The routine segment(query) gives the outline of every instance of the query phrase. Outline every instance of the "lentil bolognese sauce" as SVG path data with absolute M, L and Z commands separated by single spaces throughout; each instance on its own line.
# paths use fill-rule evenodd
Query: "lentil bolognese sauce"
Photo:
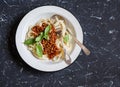
M 48 40 L 44 39 L 43 38 L 41 42 L 43 47 L 43 54 L 47 54 L 48 58 L 51 59 L 60 53 L 60 49 L 57 47 L 55 41 L 56 43 L 57 36 L 56 31 L 53 25 L 52 24 L 50 25 L 51 27 L 49 34 L 50 39 Z M 32 30 L 34 32 L 30 33 L 34 35 L 34 37 L 36 37 L 42 32 L 43 32 L 48 25 L 49 24 L 43 23 L 42 22 L 42 26 L 39 26 L 37 25 L 32 28 Z
M 43 54 L 47 54 L 49 59 L 52 59 L 53 58 L 60 53 L 60 49 L 57 47 L 55 42 L 56 42 L 57 35 L 56 34 L 55 29 L 53 25 L 51 25 L 51 32 L 49 34 L 50 39 L 48 40 L 44 39 L 42 40 L 43 50 Z

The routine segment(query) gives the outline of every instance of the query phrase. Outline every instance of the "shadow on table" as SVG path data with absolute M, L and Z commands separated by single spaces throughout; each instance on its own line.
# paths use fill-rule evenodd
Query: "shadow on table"
M 17 50 L 15 43 L 15 36 L 18 25 L 23 17 L 25 15 L 19 16 L 18 14 L 18 16 L 13 19 L 15 19 L 13 24 L 12 22 L 10 27 L 11 29 L 8 35 L 8 47 L 13 59 L 14 62 L 15 60 L 16 64 L 16 65 L 20 66 L 22 68 L 23 66 L 24 70 L 28 71 L 32 73 L 38 73 L 38 70 L 36 70 L 31 67 L 24 62 L 20 56 Z M 40 74 L 43 74 L 45 72 L 40 72 Z

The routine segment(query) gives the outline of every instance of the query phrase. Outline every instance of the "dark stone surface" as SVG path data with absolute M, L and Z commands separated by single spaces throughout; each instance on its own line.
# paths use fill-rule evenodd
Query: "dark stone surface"
M 0 51 L 1 49 L 0 56 L 0 87 L 120 87 L 120 0 L 30 0 L 0 0 Z M 26 13 L 35 8 L 44 5 L 54 5 L 62 7 L 66 9 L 72 13 L 79 21 L 82 27 L 84 34 L 84 43 L 91 51 L 91 55 L 89 56 L 85 56 L 83 52 L 81 52 L 77 60 L 70 66 L 69 67 L 57 72 L 49 73 L 41 72 L 34 69 L 30 67 L 22 60 L 17 51 L 15 45 L 15 40 L 14 40 L 17 27 L 20 21 Z

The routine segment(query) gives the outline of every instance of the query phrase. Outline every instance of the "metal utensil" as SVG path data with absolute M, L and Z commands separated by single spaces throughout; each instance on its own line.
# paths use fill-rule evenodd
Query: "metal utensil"
M 73 39 L 83 51 L 86 55 L 90 55 L 90 50 L 86 47 L 84 46 L 86 45 L 84 45 L 73 35 L 72 34 L 68 29 L 67 30 L 72 37 Z M 54 15 L 50 18 L 54 18 L 54 20 L 56 16 L 61 19 L 63 20 L 65 19 L 61 16 L 56 14 L 57 15 Z M 56 21 L 57 20 L 55 20 L 55 21 Z M 58 29 L 58 31 L 59 31 L 59 30 Z
M 72 37 L 73 39 L 80 47 L 86 55 L 90 55 L 90 50 L 89 49 L 84 46 L 86 45 L 83 45 L 79 40 L 78 42 L 77 38 L 73 35 L 72 34 L 67 28 L 67 30 Z
M 65 59 L 64 59 L 67 64 L 70 65 L 71 63 L 71 58 L 69 54 L 67 53 L 66 49 L 62 48 L 64 49 Z
M 66 62 L 66 64 L 68 64 L 68 65 L 71 64 L 71 58 L 70 55 L 67 52 L 66 49 L 64 47 L 63 43 L 61 44 L 62 45 L 62 48 L 64 53 L 64 61 Z M 56 32 L 59 37 L 62 43 L 62 38 L 61 37 L 62 37 L 62 31 L 60 29 L 56 29 Z M 54 23 L 55 21 L 54 19 L 52 19 Z M 53 17 L 54 18 L 54 17 Z
M 63 42 L 62 45 L 62 46 L 64 54 L 64 60 L 66 63 L 66 64 L 70 65 L 71 63 L 71 58 L 69 54 L 67 52 L 63 45 Z M 63 36 L 62 35 L 61 33 L 63 32 L 59 30 L 59 32 L 57 29 L 56 33 L 59 34 L 59 37 Z M 61 43 L 62 41 L 62 39 L 60 37 Z

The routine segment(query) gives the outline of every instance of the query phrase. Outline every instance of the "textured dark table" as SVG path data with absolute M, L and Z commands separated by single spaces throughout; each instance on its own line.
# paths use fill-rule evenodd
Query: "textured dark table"
M 120 87 L 120 0 L 30 0 L 32 1 L 26 0 L 0 0 L 0 87 Z M 64 8 L 70 11 L 77 18 L 81 25 L 84 33 L 84 43 L 91 51 L 92 52 L 90 56 L 85 56 L 83 52 L 81 52 L 77 60 L 70 66 L 60 71 L 51 73 L 47 73 L 38 71 L 28 66 L 21 58 L 18 53 L 16 49 L 15 42 L 15 33 L 18 25 L 23 16 L 31 10 L 35 8 L 44 5 L 56 5 Z

